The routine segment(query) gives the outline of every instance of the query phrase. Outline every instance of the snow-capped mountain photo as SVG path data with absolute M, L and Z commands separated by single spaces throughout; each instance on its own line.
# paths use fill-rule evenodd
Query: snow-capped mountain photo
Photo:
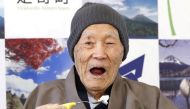
M 183 76 L 181 72 L 189 67 L 190 67 L 190 65 L 187 64 L 183 62 L 179 59 L 172 55 L 167 56 L 165 59 L 164 57 L 164 61 L 160 62 L 160 76 L 163 77 L 171 77 L 169 76 L 174 77 Z
M 179 59 L 176 57 L 172 55 L 170 55 L 166 57 L 162 63 L 171 63 L 175 64 L 173 63 L 181 65 L 185 65 L 185 63 L 184 63 Z
M 160 71 L 160 88 L 164 95 L 171 99 L 176 105 L 179 109 L 187 109 L 187 105 L 184 97 L 181 93 L 180 88 L 179 88 L 181 83 L 183 79 L 188 79 L 186 80 L 190 81 L 190 56 L 190 52 L 188 49 L 190 45 L 190 40 L 161 40 L 159 41 L 160 47 L 159 45 L 160 57 L 159 67 Z

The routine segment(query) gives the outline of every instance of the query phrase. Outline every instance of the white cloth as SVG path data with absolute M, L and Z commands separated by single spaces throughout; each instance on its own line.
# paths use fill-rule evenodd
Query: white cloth
M 95 99 L 88 93 L 88 97 L 90 106 L 91 109 L 93 109 L 98 105 L 100 104 L 98 103 L 94 104 L 93 102 L 99 102 Z

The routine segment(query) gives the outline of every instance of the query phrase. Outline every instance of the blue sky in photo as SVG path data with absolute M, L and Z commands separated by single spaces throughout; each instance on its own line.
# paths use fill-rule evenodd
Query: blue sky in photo
M 137 15 L 142 14 L 154 21 L 157 22 L 158 22 L 157 7 L 157 0 L 83 0 L 83 3 L 88 2 L 95 2 L 107 4 L 115 9 L 122 14 L 130 18 L 132 18 L 136 16 Z
M 38 84 L 43 83 L 43 82 L 57 79 L 56 76 L 57 75 L 58 75 L 71 68 L 73 63 L 72 62 L 70 58 L 68 58 L 69 56 L 67 49 L 66 49 L 60 54 L 53 54 L 49 59 L 45 60 L 45 61 L 42 66 L 42 67 L 46 67 L 48 69 L 43 72 L 38 72 L 38 71 L 34 69 L 29 66 L 25 67 L 27 68 L 22 71 L 23 72 L 16 73 L 10 70 L 8 70 L 8 75 L 16 75 L 24 79 L 30 79 L 34 80 L 34 82 Z
M 130 6 L 141 5 L 146 5 L 151 7 L 154 8 L 156 7 L 157 9 L 157 0 L 125 0 L 124 2 Z
M 125 0 L 124 3 L 128 8 L 125 12 L 122 12 L 122 14 L 123 14 L 129 17 L 129 18 L 133 17 L 138 14 L 143 14 L 148 17 L 154 21 L 158 22 L 157 13 L 157 0 Z

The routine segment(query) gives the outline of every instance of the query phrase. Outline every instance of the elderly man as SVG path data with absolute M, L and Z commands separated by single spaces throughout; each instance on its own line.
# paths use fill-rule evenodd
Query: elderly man
M 74 63 L 73 67 L 65 80 L 57 80 L 40 85 L 32 92 L 25 105 L 25 109 L 34 109 L 38 107 L 37 109 L 63 109 L 63 106 L 60 104 L 71 102 L 78 102 L 87 101 L 82 103 L 77 104 L 73 109 L 176 109 L 170 101 L 163 96 L 160 92 L 158 88 L 124 78 L 121 77 L 118 72 L 119 67 L 123 60 L 125 60 L 129 48 L 128 43 L 127 30 L 125 22 L 122 16 L 114 10 L 108 6 L 103 4 L 93 3 L 87 3 L 78 10 L 73 18 L 71 26 L 71 33 L 67 43 L 69 52 Z M 108 104 L 97 101 L 104 95 L 109 95 Z M 93 104 L 94 101 L 98 103 Z

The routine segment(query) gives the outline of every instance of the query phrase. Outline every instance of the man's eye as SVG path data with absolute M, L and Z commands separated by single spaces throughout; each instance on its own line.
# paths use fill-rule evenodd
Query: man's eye
M 105 44 L 110 45 L 115 44 L 112 42 L 108 42 Z
M 88 41 L 90 42 L 86 42 L 83 44 L 88 45 L 92 45 L 94 43 L 92 42 Z

